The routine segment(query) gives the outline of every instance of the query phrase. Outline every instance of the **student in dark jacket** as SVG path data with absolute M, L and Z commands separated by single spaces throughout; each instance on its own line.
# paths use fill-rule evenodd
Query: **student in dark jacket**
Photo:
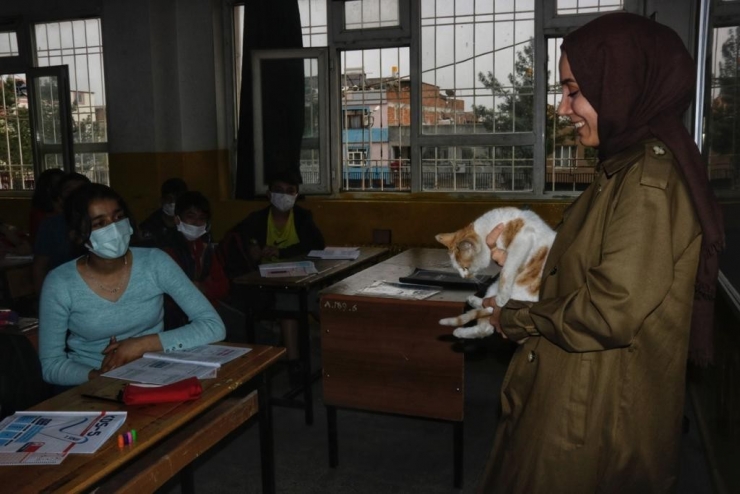
M 161 207 L 149 215 L 139 226 L 141 238 L 141 246 L 164 248 L 171 244 L 177 236 L 177 230 L 174 217 L 176 200 L 180 195 L 188 190 L 187 184 L 180 178 L 174 177 L 163 182 L 160 188 L 161 197 L 160 198 Z
M 284 172 L 273 175 L 268 184 L 267 197 L 270 201 L 270 206 L 252 213 L 224 236 L 224 267 L 228 277 L 232 278 L 253 270 L 260 264 L 303 255 L 312 250 L 319 250 L 325 247 L 323 235 L 314 221 L 311 211 L 294 204 L 299 192 L 299 180 L 294 174 Z
M 268 183 L 267 197 L 271 205 L 253 213 L 227 233 L 220 245 L 226 274 L 230 279 L 255 269 L 258 265 L 307 254 L 310 250 L 322 250 L 325 246 L 324 237 L 316 224 L 310 211 L 294 204 L 299 192 L 299 176 L 286 172 L 281 172 L 271 176 Z M 298 319 L 287 318 L 280 320 L 281 332 L 283 343 L 287 350 L 291 381 L 298 382 L 301 376 L 298 345 Z M 275 309 L 285 311 L 298 311 L 298 298 L 291 294 L 279 294 L 275 301 Z M 313 294 L 309 299 L 309 308 L 318 309 L 318 294 Z
M 164 249 L 177 263 L 195 285 L 215 307 L 229 294 L 229 282 L 224 273 L 212 242 L 210 233 L 211 215 L 210 201 L 198 191 L 189 191 L 183 193 L 177 198 L 174 217 L 176 226 L 178 232 Z M 187 323 L 187 316 L 169 297 L 165 304 L 165 328 L 180 327 Z

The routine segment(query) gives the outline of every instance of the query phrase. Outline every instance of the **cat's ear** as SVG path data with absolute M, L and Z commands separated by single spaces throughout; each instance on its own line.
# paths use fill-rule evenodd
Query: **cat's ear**
M 453 233 L 443 233 L 435 236 L 435 239 L 449 249 L 454 246 L 455 234 Z

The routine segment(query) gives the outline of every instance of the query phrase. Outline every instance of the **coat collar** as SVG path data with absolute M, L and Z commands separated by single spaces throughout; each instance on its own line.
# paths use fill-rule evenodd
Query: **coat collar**
M 616 154 L 600 163 L 600 166 L 608 178 L 611 178 L 614 174 L 627 167 L 633 164 L 644 154 L 646 147 L 650 147 L 659 142 L 657 139 L 651 139 L 646 141 L 641 141 L 630 146 L 626 149 Z

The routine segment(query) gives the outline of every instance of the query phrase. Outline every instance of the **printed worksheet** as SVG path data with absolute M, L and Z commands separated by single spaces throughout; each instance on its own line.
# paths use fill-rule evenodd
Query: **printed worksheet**
M 0 465 L 60 464 L 67 454 L 73 453 L 92 454 L 123 425 L 128 413 L 121 411 L 114 412 L 17 412 L 0 422 Z

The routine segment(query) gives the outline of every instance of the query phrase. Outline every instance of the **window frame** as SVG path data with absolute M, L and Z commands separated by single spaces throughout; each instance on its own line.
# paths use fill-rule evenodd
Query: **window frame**
M 422 189 L 422 149 L 432 147 L 453 147 L 532 146 L 532 189 L 524 191 L 476 190 L 459 190 L 454 192 L 470 197 L 508 197 L 522 199 L 572 198 L 580 195 L 578 191 L 546 191 L 546 138 L 547 70 L 534 70 L 534 118 L 532 131 L 488 134 L 424 134 L 422 129 L 421 26 L 422 0 L 399 0 L 399 26 L 350 30 L 344 29 L 345 0 L 327 0 L 327 48 L 305 48 L 301 50 L 327 50 L 328 95 L 321 106 L 327 111 L 328 135 L 319 136 L 326 147 L 326 154 L 322 154 L 320 173 L 323 187 L 325 176 L 327 188 L 302 188 L 305 193 L 328 193 L 335 196 L 348 193 L 372 196 L 378 193 L 343 189 L 342 177 L 344 158 L 342 148 L 341 58 L 342 51 L 409 47 L 410 100 L 412 107 L 409 132 L 409 157 L 411 180 L 410 189 L 393 193 L 430 194 L 449 194 L 449 191 L 436 192 Z M 534 30 L 533 43 L 535 68 L 547 67 L 547 39 L 554 37 L 560 37 L 604 13 L 572 14 L 557 15 L 556 4 L 553 0 L 533 0 L 534 18 Z M 641 14 L 645 11 L 646 0 L 624 0 L 621 11 Z M 261 183 L 261 158 L 256 158 L 255 183 Z M 231 15 L 237 2 L 229 2 Z M 285 50 L 266 50 L 265 53 L 278 53 Z M 259 112 L 255 101 L 255 116 Z M 260 80 L 254 72 L 254 81 Z M 325 73 L 319 68 L 320 76 Z
M 34 172 L 36 178 L 43 170 L 42 165 L 46 154 L 61 154 L 63 162 L 63 170 L 68 173 L 74 170 L 75 164 L 72 125 L 72 104 L 70 98 L 59 99 L 59 106 L 61 130 L 60 132 L 61 144 L 50 144 L 41 143 L 39 137 L 41 125 L 40 106 L 37 101 L 36 80 L 41 77 L 55 77 L 58 82 L 58 89 L 60 94 L 70 94 L 68 65 L 59 65 L 55 66 L 33 67 L 26 70 L 28 92 L 29 108 L 33 109 L 29 114 L 31 120 L 32 142 L 32 148 L 34 159 Z
M 346 46 L 352 46 L 356 43 L 363 44 L 369 41 L 391 47 L 398 40 L 408 41 L 411 35 L 411 4 L 414 0 L 398 0 L 399 6 L 399 25 L 395 26 L 360 29 L 344 29 L 345 9 L 345 0 L 328 0 L 329 6 L 327 10 L 328 34 L 329 47 L 336 43 Z
M 317 59 L 317 67 L 319 95 L 319 125 L 320 133 L 317 138 L 310 138 L 318 141 L 319 157 L 319 184 L 301 184 L 301 194 L 321 194 L 330 192 L 330 175 L 328 167 L 321 164 L 329 162 L 330 137 L 328 133 L 322 131 L 328 128 L 329 112 L 329 104 L 325 95 L 329 94 L 328 85 L 328 48 L 296 48 L 289 49 L 253 50 L 251 54 L 253 113 L 254 165 L 254 184 L 266 183 L 264 171 L 264 158 L 261 87 L 261 60 L 297 59 Z
M 712 102 L 712 69 L 714 62 L 712 55 L 714 51 L 713 41 L 715 28 L 732 27 L 740 27 L 740 2 L 724 2 L 720 0 L 709 0 L 702 3 L 697 12 L 698 17 L 697 48 L 697 57 L 702 57 L 702 51 L 706 62 L 697 66 L 697 86 L 694 104 L 696 109 L 693 121 L 693 129 L 695 141 L 707 164 L 709 163 L 709 149 L 705 142 Z M 738 199 L 740 192 L 733 190 L 712 188 L 718 199 Z
M 37 66 L 35 29 L 37 25 L 78 21 L 97 19 L 101 24 L 101 45 L 103 41 L 103 19 L 100 10 L 82 12 L 74 10 L 62 17 L 53 16 L 49 17 L 43 16 L 26 19 L 11 17 L 0 18 L 0 31 L 16 31 L 19 55 L 11 57 L 0 57 L 0 73 L 26 73 L 29 80 L 35 74 L 59 76 L 55 71 L 59 66 L 51 66 L 41 67 Z M 62 153 L 64 160 L 65 171 L 76 170 L 75 155 L 102 153 L 110 155 L 110 135 L 105 142 L 87 143 L 74 143 L 74 138 L 71 127 L 71 110 L 69 110 L 69 135 L 63 138 L 64 144 Z M 36 137 L 32 135 L 35 179 L 41 171 L 41 163 L 37 157 L 38 153 Z M 59 79 L 65 83 L 70 98 L 66 98 L 62 106 L 71 108 L 71 95 L 69 71 L 65 69 L 64 76 Z M 27 196 L 32 194 L 34 190 L 22 191 L 0 191 L 0 196 L 9 197 L 14 195 Z M 106 62 L 104 52 L 101 56 L 104 73 Z M 105 76 L 102 82 L 107 94 Z M 32 116 L 31 129 L 35 132 Z M 67 165 L 68 155 L 72 161 Z M 66 144 L 69 139 L 72 144 Z M 32 91 L 29 84 L 29 93 Z

